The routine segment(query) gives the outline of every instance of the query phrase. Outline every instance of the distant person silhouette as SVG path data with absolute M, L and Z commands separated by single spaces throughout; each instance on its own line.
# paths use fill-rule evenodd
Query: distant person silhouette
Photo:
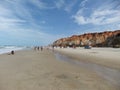
M 42 52 L 43 48 L 41 45 L 41 50 Z
M 39 50 L 39 45 L 37 48 L 38 52 Z
M 13 54 L 15 53 L 12 49 L 11 54 L 11 55 L 15 55 Z

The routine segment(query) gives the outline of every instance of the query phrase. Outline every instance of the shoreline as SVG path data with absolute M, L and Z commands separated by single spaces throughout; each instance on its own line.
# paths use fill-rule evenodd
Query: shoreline
M 20 49 L 12 49 L 5 52 L 0 53 L 0 55 L 5 55 L 3 54 L 10 55 L 11 53 L 11 51 L 17 52 L 21 51 L 32 50 L 32 48 L 27 49 L 29 48 L 22 48 Z
M 75 49 L 71 48 L 55 48 L 55 51 L 68 56 L 69 57 L 75 59 L 79 61 L 88 62 L 97 64 L 107 67 L 115 69 L 120 70 L 120 47 L 119 49 L 109 48 L 94 48 L 90 49 L 78 48 Z
M 120 76 L 120 71 L 119 70 L 107 67 L 106 67 L 102 65 L 97 64 L 89 62 L 84 62 L 80 60 L 76 60 L 74 57 L 73 59 L 66 55 L 56 52 L 55 55 L 58 60 L 66 62 L 71 64 L 72 65 L 78 66 L 78 68 L 83 68 L 91 71 L 94 72 L 99 75 L 103 78 L 109 82 L 110 82 L 118 86 L 120 86 L 120 80 L 119 82 Z

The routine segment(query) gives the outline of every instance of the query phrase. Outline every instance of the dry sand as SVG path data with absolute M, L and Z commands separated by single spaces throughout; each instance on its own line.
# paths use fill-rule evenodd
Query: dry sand
M 0 55 L 0 90 L 120 90 L 120 88 L 112 84 L 104 79 L 94 72 L 88 70 L 84 68 L 81 68 L 75 65 L 70 64 L 70 63 L 58 60 L 55 57 L 54 52 L 46 50 L 42 51 L 43 52 L 39 51 L 28 50 L 26 51 L 19 51 L 14 54 L 16 55 L 11 55 L 3 54 L 5 55 Z

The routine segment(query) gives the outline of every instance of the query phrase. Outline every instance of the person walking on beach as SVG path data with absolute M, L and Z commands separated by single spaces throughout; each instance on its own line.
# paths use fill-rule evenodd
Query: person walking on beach
M 54 46 L 52 46 L 52 51 L 54 51 Z
M 41 50 L 42 52 L 43 48 L 41 45 Z
M 37 48 L 38 52 L 39 50 L 39 45 Z

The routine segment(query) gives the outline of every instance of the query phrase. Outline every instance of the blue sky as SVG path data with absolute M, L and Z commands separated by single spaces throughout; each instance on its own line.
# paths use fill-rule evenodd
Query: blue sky
M 120 29 L 120 0 L 0 0 L 0 45 L 46 45 L 52 43 L 53 41 L 58 39 L 62 37 L 67 37 L 76 34 L 81 34 L 91 32 L 97 32 L 111 30 L 116 30 Z

